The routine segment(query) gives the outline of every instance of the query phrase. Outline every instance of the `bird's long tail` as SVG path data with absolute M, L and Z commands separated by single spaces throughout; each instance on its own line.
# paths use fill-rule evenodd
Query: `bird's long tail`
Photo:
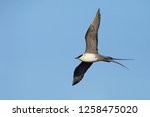
M 113 58 L 112 61 L 113 62 L 120 65 L 125 68 L 128 69 L 125 65 L 122 64 L 117 61 L 114 60 L 135 60 L 133 59 L 123 59 L 117 58 Z

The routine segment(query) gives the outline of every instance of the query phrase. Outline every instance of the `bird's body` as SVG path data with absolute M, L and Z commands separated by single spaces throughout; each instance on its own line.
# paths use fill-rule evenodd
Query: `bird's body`
M 97 54 L 89 53 L 85 53 L 78 59 L 85 62 L 94 62 L 98 61 L 98 56 L 100 55 Z
M 129 60 L 127 59 L 121 59 L 109 57 L 100 55 L 98 52 L 98 31 L 100 23 L 101 17 L 101 16 L 99 8 L 98 10 L 95 17 L 87 31 L 85 36 L 86 44 L 86 48 L 85 53 L 77 57 L 80 61 L 82 61 L 76 68 L 74 72 L 73 85 L 74 85 L 81 81 L 85 73 L 88 69 L 93 63 L 93 62 L 102 61 L 109 62 L 113 62 L 118 64 L 126 68 L 125 66 L 114 60 Z
M 111 57 L 109 57 L 109 58 L 96 53 L 85 53 L 81 55 L 78 59 L 84 62 L 95 62 L 100 61 L 111 62 Z

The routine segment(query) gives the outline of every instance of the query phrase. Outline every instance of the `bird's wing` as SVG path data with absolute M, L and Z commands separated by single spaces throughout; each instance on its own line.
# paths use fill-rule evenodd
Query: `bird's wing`
M 73 84 L 71 85 L 74 85 L 81 81 L 85 73 L 92 64 L 92 62 L 81 62 L 76 68 L 74 72 Z
M 85 36 L 86 44 L 86 52 L 93 53 L 98 53 L 98 47 L 97 49 L 98 43 L 98 31 L 100 23 L 101 17 L 100 11 L 99 8 L 94 19 L 87 31 Z

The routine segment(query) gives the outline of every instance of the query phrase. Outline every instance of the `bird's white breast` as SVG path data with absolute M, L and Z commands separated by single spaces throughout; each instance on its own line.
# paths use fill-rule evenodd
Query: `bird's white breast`
M 90 53 L 85 53 L 79 58 L 81 61 L 88 62 L 94 62 L 98 60 L 96 54 Z

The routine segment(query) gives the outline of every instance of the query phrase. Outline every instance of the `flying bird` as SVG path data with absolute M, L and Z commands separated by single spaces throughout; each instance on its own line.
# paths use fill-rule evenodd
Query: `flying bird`
M 130 60 L 128 59 L 123 59 L 113 58 L 108 56 L 104 56 L 98 53 L 98 31 L 100 24 L 101 16 L 100 9 L 98 9 L 98 10 L 95 17 L 94 18 L 94 19 L 88 29 L 85 36 L 86 46 L 86 48 L 85 53 L 75 58 L 78 59 L 81 61 L 83 61 L 75 68 L 74 72 L 73 81 L 72 85 L 74 85 L 80 82 L 83 78 L 85 73 L 91 65 L 95 62 L 100 61 L 109 62 L 113 62 L 118 64 L 126 68 L 127 68 L 127 67 L 120 63 L 114 60 Z

